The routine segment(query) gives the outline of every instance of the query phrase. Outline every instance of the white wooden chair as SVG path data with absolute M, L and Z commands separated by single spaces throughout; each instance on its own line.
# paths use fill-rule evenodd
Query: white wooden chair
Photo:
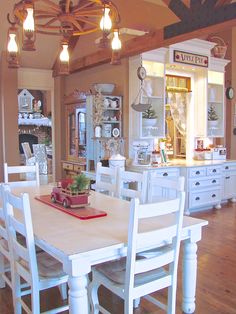
M 9 184 L 11 187 L 24 186 L 39 186 L 40 184 L 39 171 L 39 167 L 37 163 L 35 165 L 27 166 L 10 166 L 9 167 L 7 163 L 4 163 L 4 182 Z M 8 176 L 12 174 L 18 174 L 19 176 L 24 173 L 25 177 L 25 180 L 14 181 L 10 181 Z
M 21 313 L 23 308 L 26 313 L 40 314 L 40 291 L 48 289 L 57 286 L 66 284 L 68 280 L 68 276 L 63 271 L 62 264 L 48 254 L 44 252 L 36 254 L 31 215 L 30 203 L 28 194 L 24 193 L 19 196 L 12 194 L 7 187 L 7 185 L 4 185 L 3 201 L 6 214 L 6 223 L 8 232 L 11 263 L 13 300 L 15 313 Z M 69 309 L 68 305 L 63 305 L 49 313 L 59 313 Z M 31 293 L 31 310 L 29 304 L 25 302 L 24 295 Z M 21 284 L 22 279 L 29 285 L 30 289 L 22 291 Z M 25 238 L 24 244 L 20 241 L 18 235 Z M 17 210 L 18 215 L 15 214 Z
M 169 177 L 171 178 L 161 177 L 157 176 L 155 172 L 150 172 L 148 180 L 147 195 L 147 201 L 148 203 L 161 201 L 171 199 L 177 197 L 179 192 L 184 191 L 184 186 L 185 178 L 183 177 Z
M 147 179 L 148 173 L 149 172 L 145 171 L 142 173 L 127 171 L 120 169 L 118 171 L 118 178 L 117 191 L 118 189 L 117 195 L 118 197 L 123 199 L 130 200 L 134 198 L 138 198 L 142 204 L 146 202 L 147 192 Z
M 144 296 L 148 300 L 161 308 L 166 310 L 168 314 L 175 314 L 176 300 L 177 271 L 181 232 L 182 226 L 184 205 L 185 193 L 181 192 L 178 198 L 162 202 L 149 204 L 140 204 L 138 199 L 131 200 L 131 206 L 130 219 L 128 233 L 128 239 L 127 258 L 123 258 L 119 260 L 104 263 L 100 265 L 93 267 L 92 272 L 93 278 L 89 288 L 92 311 L 94 313 L 102 312 L 103 313 L 109 313 L 99 304 L 97 292 L 101 284 L 124 300 L 124 313 L 127 314 L 133 313 L 133 306 L 134 300 Z M 155 246 L 158 247 L 158 254 L 150 258 L 137 257 L 137 252 L 139 252 L 144 245 L 151 248 Z M 168 305 L 162 303 L 148 294 L 168 287 Z M 161 221 L 161 215 L 171 214 L 170 224 L 166 225 L 160 224 L 160 228 L 152 228 L 154 222 Z M 149 218 L 149 225 L 152 230 L 147 230 L 147 218 Z M 145 228 L 140 228 L 144 219 L 145 221 Z
M 26 165 L 34 165 L 36 161 L 35 162 L 35 158 L 32 153 L 30 147 L 29 142 L 25 142 L 21 143 L 21 144 L 25 157 Z
M 117 192 L 117 187 L 118 167 L 114 168 L 104 167 L 99 161 L 97 164 L 96 170 L 96 174 L 95 191 L 107 194 L 111 196 L 116 196 Z
M 1 288 L 5 287 L 5 283 L 6 284 L 11 288 L 12 288 L 11 276 L 10 271 L 10 255 L 8 241 L 8 235 L 6 227 L 6 221 L 5 212 L 1 206 L 0 209 L 0 271 L 1 279 L 0 284 Z M 0 184 L 0 203 L 3 204 L 3 186 L 4 185 Z
M 35 161 L 39 164 L 39 173 L 44 175 L 48 174 L 48 161 L 46 149 L 46 145 L 44 144 L 34 144 L 32 145 L 33 149 L 33 152 L 35 157 Z

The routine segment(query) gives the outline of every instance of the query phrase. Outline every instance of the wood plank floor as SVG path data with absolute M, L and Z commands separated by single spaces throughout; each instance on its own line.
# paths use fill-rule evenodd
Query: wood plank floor
M 209 224 L 203 231 L 202 239 L 199 243 L 198 250 L 198 274 L 197 283 L 196 306 L 195 314 L 236 314 L 236 204 L 227 203 L 219 210 L 214 209 L 194 214 L 192 216 L 208 220 Z M 123 313 L 123 309 L 122 302 L 117 297 L 112 295 L 104 289 L 100 289 L 100 294 L 102 303 L 107 305 L 112 314 L 119 314 Z M 0 289 L 0 314 L 13 314 L 11 294 L 9 288 Z M 49 292 L 51 293 L 44 292 L 42 296 L 42 307 L 49 306 L 56 303 L 61 299 L 57 289 Z M 158 310 L 152 305 L 146 301 L 141 301 L 140 307 L 133 312 L 136 314 L 155 314 L 164 313 L 160 310 Z M 181 269 L 182 257 L 180 257 L 179 271 L 178 275 L 177 314 L 182 313 L 181 308 Z

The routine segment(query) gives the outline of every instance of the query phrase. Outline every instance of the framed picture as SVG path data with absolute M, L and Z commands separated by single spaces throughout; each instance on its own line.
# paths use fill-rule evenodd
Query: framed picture
M 110 124 L 104 124 L 103 127 L 103 136 L 106 137 L 111 137 L 112 131 L 112 125 Z

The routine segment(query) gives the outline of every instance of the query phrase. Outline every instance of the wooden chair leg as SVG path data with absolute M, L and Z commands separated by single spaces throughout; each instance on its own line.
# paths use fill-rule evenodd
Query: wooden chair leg
M 90 301 L 91 313 L 96 314 L 100 313 L 99 312 L 98 308 L 97 307 L 99 304 L 98 295 L 98 291 L 99 285 L 95 284 L 89 284 L 88 288 L 89 292 L 88 294 L 90 298 L 89 303 Z
M 19 277 L 16 273 L 13 279 L 12 277 L 12 284 L 13 288 L 12 290 L 13 298 L 14 310 L 15 314 L 22 314 L 22 307 L 20 302 L 21 296 L 21 288 L 20 275 Z
M 0 253 L 0 288 L 4 288 L 6 285 L 5 281 L 2 276 L 3 272 L 4 274 L 5 269 L 5 265 L 4 258 L 3 254 Z

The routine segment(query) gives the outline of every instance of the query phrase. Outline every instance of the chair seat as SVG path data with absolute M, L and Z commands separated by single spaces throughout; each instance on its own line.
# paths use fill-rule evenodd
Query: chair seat
M 121 258 L 121 259 L 109 262 L 104 263 L 94 267 L 93 272 L 94 270 L 103 275 L 112 281 L 117 284 L 124 285 L 125 281 L 126 267 L 126 258 Z M 167 275 L 167 272 L 162 268 L 158 269 L 157 269 L 143 273 L 142 273 L 135 275 L 135 286 L 142 284 L 151 280 L 159 279 Z M 141 259 L 146 258 L 141 256 L 137 256 L 137 259 Z
M 66 276 L 66 275 L 63 271 L 62 264 L 59 262 L 54 258 L 45 252 L 40 252 L 37 254 L 37 258 L 38 272 L 41 280 L 42 279 L 48 278 L 61 277 Z M 21 265 L 28 270 L 29 268 L 27 264 L 24 260 L 21 260 Z

